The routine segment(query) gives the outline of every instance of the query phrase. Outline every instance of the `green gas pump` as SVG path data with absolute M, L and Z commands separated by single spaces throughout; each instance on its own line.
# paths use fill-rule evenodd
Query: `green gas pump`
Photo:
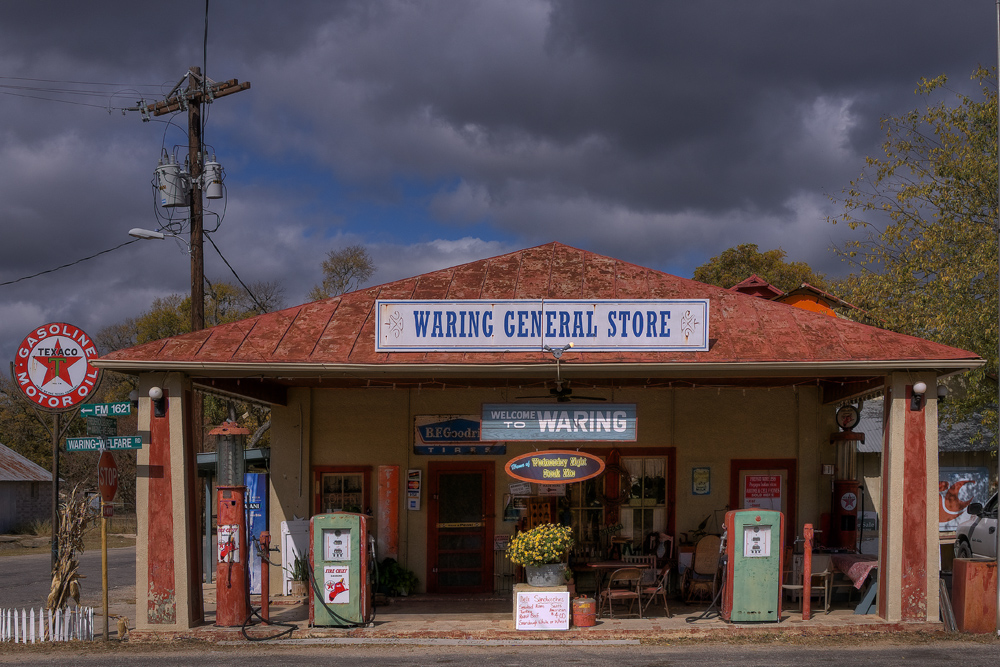
M 368 543 L 368 517 L 362 514 L 336 512 L 312 516 L 310 523 L 310 543 L 309 554 L 311 574 L 309 604 L 309 620 L 311 626 L 352 627 L 369 624 L 373 617 L 373 587 L 369 579 L 369 561 L 371 547 Z
M 781 609 L 784 531 L 784 515 L 779 511 L 751 508 L 727 512 L 725 519 L 726 557 L 722 615 L 725 620 L 735 622 L 779 622 L 781 617 Z

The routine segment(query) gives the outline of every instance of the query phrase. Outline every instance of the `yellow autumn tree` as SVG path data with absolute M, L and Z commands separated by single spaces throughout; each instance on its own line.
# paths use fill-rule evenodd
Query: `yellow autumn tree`
M 886 134 L 882 156 L 868 157 L 862 174 L 842 192 L 843 213 L 829 221 L 845 223 L 858 234 L 838 250 L 851 265 L 854 273 L 833 289 L 840 296 L 882 320 L 887 328 L 975 352 L 988 361 L 985 367 L 962 378 L 963 389 L 944 405 L 946 421 L 959 421 L 979 414 L 987 430 L 997 433 L 998 291 L 997 107 L 996 70 L 978 68 L 972 77 L 981 90 L 975 97 L 949 90 L 945 76 L 921 80 L 916 93 L 928 99 L 925 107 L 881 122 Z

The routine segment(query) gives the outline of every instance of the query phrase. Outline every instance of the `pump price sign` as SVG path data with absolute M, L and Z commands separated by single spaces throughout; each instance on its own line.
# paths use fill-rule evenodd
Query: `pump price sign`
M 104 449 L 113 450 L 138 449 L 142 449 L 142 441 L 140 436 L 118 436 L 105 438 L 97 437 L 66 438 L 66 452 L 81 451 L 99 451 L 102 447 L 102 440 L 104 443 Z

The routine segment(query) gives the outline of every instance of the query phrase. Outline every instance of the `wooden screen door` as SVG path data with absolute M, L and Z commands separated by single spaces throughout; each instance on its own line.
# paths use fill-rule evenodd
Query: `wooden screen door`
M 437 593 L 485 593 L 493 591 L 493 561 L 492 557 L 494 516 L 494 462 L 428 462 L 428 558 L 427 591 Z

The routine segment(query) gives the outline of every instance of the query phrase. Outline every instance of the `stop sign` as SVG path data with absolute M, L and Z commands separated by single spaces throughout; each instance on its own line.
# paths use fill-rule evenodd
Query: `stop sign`
M 106 502 L 112 502 L 117 492 L 118 486 L 118 471 L 116 463 L 113 456 L 110 451 L 104 450 L 100 457 L 98 467 L 98 478 L 99 488 L 102 499 Z

